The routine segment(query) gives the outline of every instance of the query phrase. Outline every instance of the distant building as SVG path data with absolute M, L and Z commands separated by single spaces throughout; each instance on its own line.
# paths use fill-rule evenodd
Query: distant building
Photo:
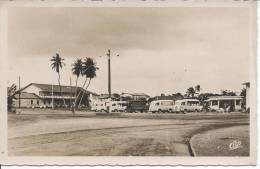
M 250 82 L 247 82 L 242 84 L 245 85 L 246 89 L 246 104 L 245 102 L 246 106 L 246 110 L 250 110 Z
M 107 102 L 109 99 L 109 94 L 101 94 L 96 97 L 97 100 L 95 101 L 103 102 Z M 111 94 L 111 100 L 113 101 L 118 99 L 118 97 L 116 97 L 116 94 Z
M 71 106 L 73 102 L 76 97 L 76 95 L 79 95 L 78 103 L 81 97 L 83 95 L 81 104 L 87 106 L 91 100 L 93 98 L 97 95 L 96 94 L 85 90 L 80 87 L 68 86 L 63 86 L 48 84 L 31 83 L 20 90 L 20 107 L 34 108 L 39 107 L 67 107 Z M 19 107 L 19 91 L 15 93 L 14 100 L 14 105 L 15 107 Z
M 151 97 L 150 96 L 144 93 L 122 93 L 120 97 L 123 98 L 128 98 L 132 100 L 147 100 Z

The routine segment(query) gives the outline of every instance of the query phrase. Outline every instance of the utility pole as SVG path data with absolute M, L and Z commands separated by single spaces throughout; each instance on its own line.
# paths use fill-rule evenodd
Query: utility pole
M 111 53 L 110 52 L 110 48 L 108 51 L 107 57 L 108 55 L 108 88 L 109 98 L 111 98 L 111 64 L 110 61 L 111 63 L 110 58 Z
M 110 113 L 110 109 L 111 99 L 111 66 L 110 68 L 111 64 L 110 61 L 110 57 L 111 53 L 109 48 L 108 50 L 108 54 L 107 52 L 108 60 L 108 90 L 109 96 L 108 101 L 107 105 L 108 103 L 107 108 L 107 113 Z
M 70 106 L 72 109 L 72 92 L 73 94 L 72 89 L 72 85 L 71 76 L 70 79 L 70 87 L 71 91 L 70 89 L 71 92 L 70 97 L 71 95 L 70 100 Z
M 19 102 L 18 101 L 19 105 L 19 109 L 20 109 L 21 103 L 20 98 L 21 94 L 20 87 L 20 75 L 19 78 L 19 90 L 18 94 Z

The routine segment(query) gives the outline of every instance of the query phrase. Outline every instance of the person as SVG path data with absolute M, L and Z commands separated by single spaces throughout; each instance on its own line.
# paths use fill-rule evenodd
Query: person
M 227 108 L 227 112 L 230 112 L 230 105 L 228 105 Z

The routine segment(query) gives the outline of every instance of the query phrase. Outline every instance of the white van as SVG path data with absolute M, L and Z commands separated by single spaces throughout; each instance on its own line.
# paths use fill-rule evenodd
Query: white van
M 190 112 L 195 111 L 197 112 L 202 111 L 202 106 L 200 105 L 200 101 L 196 99 L 181 99 L 183 100 L 178 100 L 175 102 L 174 111 L 177 112 Z
M 111 112 L 125 112 L 127 108 L 127 102 L 125 101 L 111 101 L 111 104 L 110 102 L 111 107 L 109 108 L 111 108 Z
M 153 101 L 150 103 L 149 112 L 173 112 L 174 106 L 174 101 L 172 100 L 157 100 Z
M 96 102 L 91 106 L 91 110 L 94 111 L 102 111 L 102 112 L 106 111 L 106 103 L 104 102 Z

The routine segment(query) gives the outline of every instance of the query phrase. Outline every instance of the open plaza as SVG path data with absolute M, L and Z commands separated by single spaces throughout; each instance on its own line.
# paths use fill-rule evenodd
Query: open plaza
M 74 115 L 69 111 L 59 110 L 23 109 L 20 114 L 8 114 L 8 152 L 10 156 L 108 156 L 188 156 L 249 156 L 249 114 L 237 112 L 225 113 L 215 113 L 192 112 L 184 114 L 173 114 L 167 113 L 163 114 L 143 113 L 122 113 L 122 112 L 106 114 L 108 113 L 77 111 Z M 236 141 L 239 141 L 240 147 L 233 149 L 229 147 Z

